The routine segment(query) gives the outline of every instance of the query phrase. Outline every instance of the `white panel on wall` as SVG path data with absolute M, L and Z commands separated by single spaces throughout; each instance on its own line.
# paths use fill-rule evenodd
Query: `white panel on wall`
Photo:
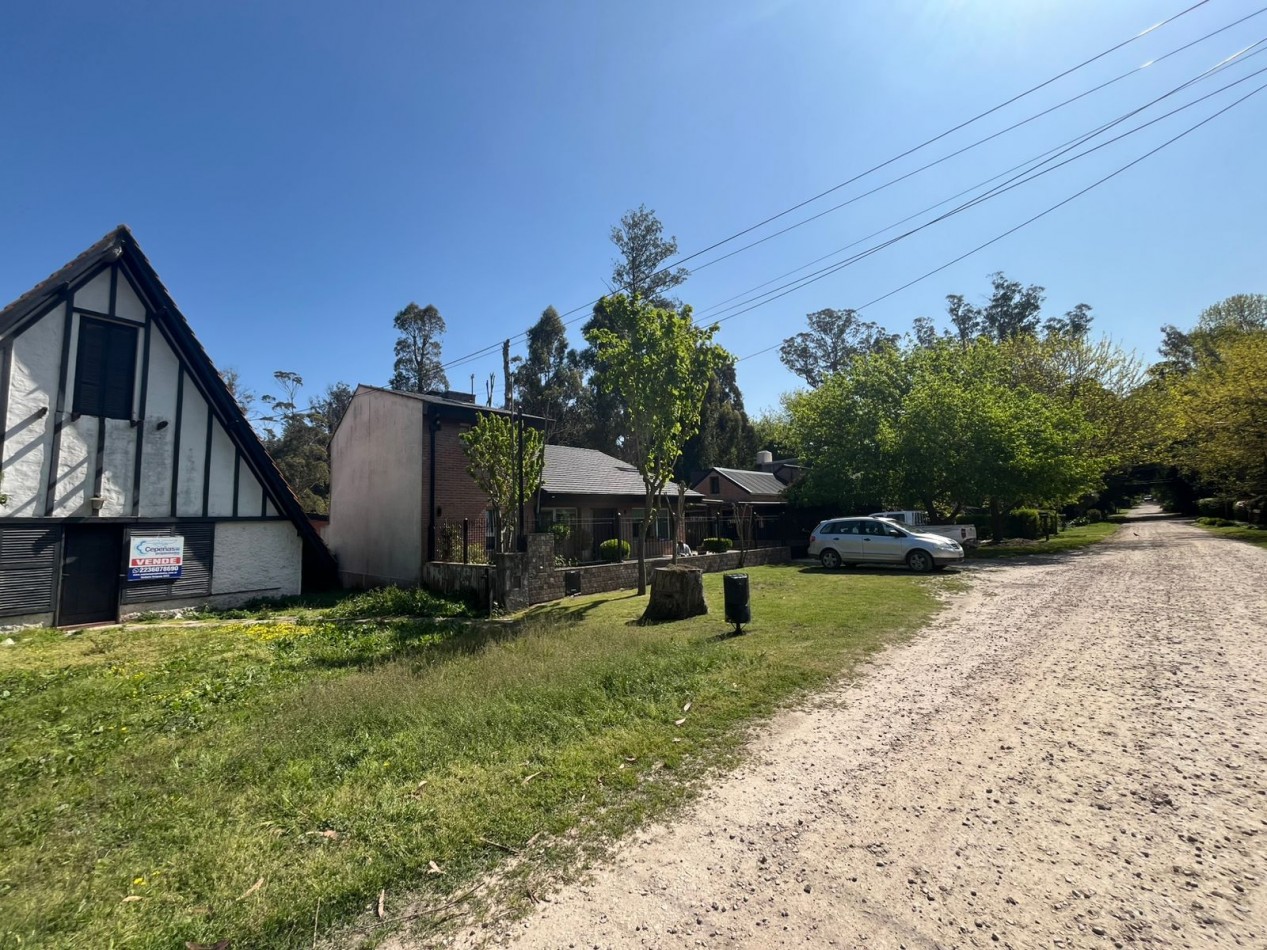
M 217 522 L 215 529 L 214 571 L 212 581 L 212 594 L 249 591 L 276 596 L 300 593 L 302 574 L 302 542 L 293 524 L 289 522 L 230 522 Z
M 6 418 L 3 466 L 3 491 L 9 495 L 9 504 L 0 509 L 0 517 L 39 517 L 44 515 L 48 452 L 54 419 L 54 406 L 58 381 L 65 307 L 58 306 L 14 339 Z
M 245 459 L 240 459 L 239 464 L 239 480 L 238 511 L 240 517 L 252 517 L 260 515 L 263 501 L 262 489 Z
M 266 504 L 265 513 L 267 517 L 275 517 L 279 514 L 270 499 Z
M 106 267 L 86 284 L 74 292 L 74 307 L 92 310 L 102 313 L 109 313 L 110 268 Z
M 208 410 L 205 401 L 187 376 L 184 389 L 176 489 L 177 493 L 177 516 L 200 516 L 203 511 L 202 501 L 204 478 L 204 463 L 206 452 L 206 426 Z
M 104 503 L 99 515 L 106 517 L 130 516 L 132 512 L 132 496 L 135 470 L 134 465 L 138 430 L 128 420 L 106 419 L 105 424 L 105 438 L 101 495 Z
M 116 287 L 115 316 L 124 319 L 140 322 L 144 322 L 146 315 L 145 307 L 123 270 L 120 269 Z
M 236 451 L 228 435 L 217 419 L 213 424 L 213 431 L 210 492 L 208 498 L 208 514 L 215 516 L 231 516 L 233 511 L 234 470 L 236 459 Z
M 89 515 L 90 511 L 88 504 L 95 471 L 95 458 L 97 418 L 85 416 L 73 421 L 67 413 L 61 432 L 57 479 L 55 487 L 53 516 L 59 517 Z
M 143 517 L 161 517 L 169 515 L 172 473 L 172 460 L 179 367 L 177 358 L 155 326 L 150 335 L 150 353 L 145 416 L 143 423 L 141 503 L 138 514 Z

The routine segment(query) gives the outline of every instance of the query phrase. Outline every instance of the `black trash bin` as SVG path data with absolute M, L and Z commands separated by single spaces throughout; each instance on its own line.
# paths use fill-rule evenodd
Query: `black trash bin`
M 730 623 L 734 623 L 737 627 L 750 622 L 751 618 L 751 613 L 749 587 L 749 576 L 745 573 L 725 574 L 723 580 L 725 620 Z

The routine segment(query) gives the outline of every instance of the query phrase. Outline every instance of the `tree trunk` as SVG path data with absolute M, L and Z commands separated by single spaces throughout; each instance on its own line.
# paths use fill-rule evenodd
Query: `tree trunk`
M 680 620 L 708 612 L 703 589 L 702 572 L 694 568 L 679 565 L 658 568 L 654 571 L 650 599 L 641 620 L 654 621 Z
M 638 546 L 638 588 L 637 592 L 639 596 L 645 595 L 647 591 L 647 579 L 645 558 L 647 539 L 650 524 L 653 496 L 649 489 L 646 496 L 643 512 L 643 521 L 640 534 L 641 540 Z
M 1003 514 L 1001 505 L 998 498 L 992 498 L 990 503 L 992 544 L 1001 544 L 1003 539 Z

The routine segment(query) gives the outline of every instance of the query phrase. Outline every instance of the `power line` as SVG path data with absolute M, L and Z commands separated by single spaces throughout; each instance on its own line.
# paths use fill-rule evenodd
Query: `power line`
M 1089 149 L 1045 169 L 1037 169 L 1155 104 L 1200 81 L 1265 51 L 1261 49 L 1246 56 L 1246 52 L 1267 42 L 1265 37 L 1146 104 L 1038 156 L 956 194 L 927 208 L 783 275 L 788 276 L 833 256 L 935 209 L 948 202 L 978 189 L 1018 169 L 1029 167 L 1023 172 L 943 214 L 886 241 L 752 298 L 721 310 L 738 310 L 713 322 L 724 322 L 826 277 L 935 224 L 1101 149 L 1260 74 L 1266 70 L 1259 70 Z M 742 297 L 782 278 L 765 282 L 736 297 Z M 717 310 L 720 304 L 703 310 L 700 316 Z
M 1165 148 L 1183 138 L 1267 88 L 1265 83 L 1207 117 L 1114 171 L 1017 225 L 945 263 L 854 309 L 860 312 L 940 272 L 1019 231 L 1121 174 Z M 736 362 L 752 358 L 777 348 L 780 343 L 740 358 Z
M 704 248 L 671 262 L 651 276 L 662 273 L 741 237 L 898 161 L 1024 98 L 1121 49 L 1205 5 L 1210 0 L 1199 0 L 1183 10 L 1096 54 L 1044 81 L 938 134 L 903 152 L 821 192 Z M 503 345 L 503 341 L 499 341 L 443 364 L 442 368 L 449 369 L 494 352 Z M 565 312 L 561 316 L 566 317 L 591 308 L 603 298 L 599 298 Z M 519 342 L 527 337 L 524 332 L 510 337 L 511 342 Z M 563 322 L 565 326 L 575 323 L 576 319 Z

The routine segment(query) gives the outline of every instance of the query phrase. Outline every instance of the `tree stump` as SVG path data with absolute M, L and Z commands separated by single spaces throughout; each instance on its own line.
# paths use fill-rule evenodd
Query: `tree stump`
M 685 619 L 692 616 L 707 614 L 708 610 L 704 597 L 702 573 L 699 569 L 679 565 L 657 568 L 653 571 L 650 599 L 641 620 L 652 622 Z

